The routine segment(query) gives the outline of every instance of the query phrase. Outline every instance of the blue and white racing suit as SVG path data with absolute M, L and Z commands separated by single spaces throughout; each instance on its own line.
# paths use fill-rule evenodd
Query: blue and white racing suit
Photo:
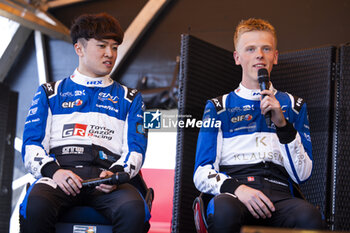
M 24 130 L 22 154 L 26 169 L 37 178 L 44 176 L 52 177 L 55 171 L 61 167 L 68 167 L 73 169 L 77 174 L 89 178 L 85 176 L 96 176 L 95 172 L 88 171 L 84 172 L 85 168 L 97 164 L 109 164 L 104 168 L 115 171 L 121 168 L 128 172 L 132 178 L 138 173 L 144 160 L 147 143 L 146 135 L 143 129 L 143 103 L 141 95 L 134 89 L 130 89 L 114 81 L 108 77 L 92 78 L 82 75 L 76 70 L 72 76 L 57 82 L 41 85 L 35 95 L 27 117 Z
M 109 170 L 113 172 L 124 171 L 129 173 L 131 178 L 138 173 L 143 163 L 147 145 L 147 134 L 143 128 L 143 114 L 144 108 L 141 94 L 134 89 L 130 89 L 114 81 L 108 77 L 93 78 L 85 76 L 76 70 L 71 76 L 56 82 L 41 85 L 35 95 L 26 120 L 24 131 L 22 152 L 25 168 L 38 179 L 29 189 L 20 208 L 21 232 L 54 232 L 56 223 L 60 216 L 69 208 L 76 205 L 90 205 L 110 220 L 113 225 L 113 232 L 138 232 L 147 227 L 147 222 L 150 217 L 149 211 L 139 191 L 129 183 L 118 185 L 114 192 L 104 193 L 94 188 L 82 188 L 77 196 L 65 194 L 52 178 L 54 173 L 59 169 L 67 169 L 72 171 L 83 179 L 97 178 L 103 170 Z
M 297 131 L 287 143 L 282 143 L 273 124 L 269 128 L 265 122 L 265 117 L 261 114 L 260 105 L 260 90 L 250 90 L 241 85 L 235 91 L 217 98 L 215 98 L 207 102 L 204 113 L 203 121 L 210 119 L 221 122 L 221 128 L 201 128 L 198 138 L 194 178 L 194 183 L 199 191 L 215 195 L 220 193 L 220 189 L 225 180 L 238 176 L 268 176 L 279 181 L 288 183 L 289 178 L 298 183 L 305 181 L 310 177 L 312 168 L 312 149 L 306 105 L 302 99 L 283 92 L 273 89 L 272 84 L 270 89 L 274 91 L 276 99 L 280 102 L 282 111 L 286 119 Z M 260 168 L 265 166 L 266 163 L 275 168 L 266 170 Z M 291 137 L 288 133 L 286 137 Z M 279 134 L 283 137 L 283 133 Z
M 279 227 L 313 229 L 321 229 L 323 224 L 320 212 L 307 201 L 293 196 L 292 187 L 293 181 L 299 184 L 305 181 L 310 177 L 313 165 L 311 140 L 310 136 L 306 105 L 302 99 L 276 90 L 271 86 L 270 88 L 279 102 L 283 113 L 287 122 L 286 126 L 279 128 L 272 124 L 267 124 L 265 116 L 261 114 L 260 103 L 260 90 L 250 90 L 241 85 L 235 91 L 208 101 L 206 105 L 203 117 L 203 124 L 198 136 L 195 167 L 193 180 L 196 187 L 201 192 L 214 195 L 207 206 L 208 232 L 240 232 L 241 225 L 259 225 Z M 276 211 L 271 213 L 271 217 L 265 217 L 254 218 L 246 205 L 234 193 L 241 184 L 260 191 L 255 191 L 256 196 L 249 199 L 253 203 L 263 202 L 257 197 L 259 192 L 263 193 L 273 204 Z M 205 124 L 206 121 L 215 122 L 215 124 Z M 258 212 L 257 208 L 251 211 Z

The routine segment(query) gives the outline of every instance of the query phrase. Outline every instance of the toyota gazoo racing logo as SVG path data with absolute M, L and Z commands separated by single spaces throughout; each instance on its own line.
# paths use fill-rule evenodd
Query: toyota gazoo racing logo
M 76 123 L 77 124 L 67 124 L 63 126 L 62 137 L 63 138 L 65 138 L 75 136 L 86 137 L 84 136 L 93 137 L 104 139 L 111 140 L 113 135 L 115 131 L 107 128 L 108 127 L 103 126 L 91 125 L 80 124 Z
M 68 124 L 63 126 L 62 138 L 65 138 L 75 136 L 79 136 L 84 137 L 86 134 L 87 129 L 87 125 L 81 124 Z
M 78 100 L 67 102 L 63 102 L 62 105 L 63 108 L 72 108 L 76 106 L 81 106 L 83 103 L 84 102 L 80 99 L 76 99 Z

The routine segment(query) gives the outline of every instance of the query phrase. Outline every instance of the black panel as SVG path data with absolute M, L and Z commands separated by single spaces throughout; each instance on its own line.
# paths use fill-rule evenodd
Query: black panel
M 189 35 L 182 35 L 179 83 L 179 116 L 190 115 L 192 118 L 201 119 L 205 106 L 206 100 L 229 92 L 237 87 L 241 79 L 241 67 L 234 64 L 232 53 L 195 38 Z M 199 129 L 178 128 L 175 178 L 172 232 L 195 232 L 195 228 L 193 219 L 192 204 L 194 199 L 199 194 L 194 185 L 192 180 L 194 168 L 196 146 Z
M 350 230 L 350 204 L 349 200 L 350 188 L 350 105 L 350 45 L 340 47 L 339 58 L 339 78 L 337 81 L 337 111 L 335 127 L 336 136 L 334 142 L 335 142 L 334 149 L 334 161 L 333 165 L 334 169 L 334 177 L 335 185 L 334 190 L 333 209 L 334 230 Z
M 279 64 L 273 70 L 271 74 L 271 79 L 276 89 L 288 92 L 292 94 L 303 98 L 307 102 L 308 109 L 313 150 L 313 154 L 314 164 L 312 176 L 306 183 L 300 186 L 307 199 L 313 204 L 319 206 L 323 214 L 328 217 L 329 198 L 331 193 L 330 184 L 331 155 L 332 135 L 330 134 L 333 124 L 333 117 L 332 113 L 333 108 L 332 95 L 333 95 L 332 78 L 334 76 L 333 67 L 334 67 L 336 47 L 326 47 L 322 48 L 311 49 L 283 54 L 279 58 Z
M 9 224 L 11 213 L 12 180 L 13 176 L 14 146 L 14 139 L 16 130 L 17 106 L 17 93 L 11 91 L 4 84 L 0 83 L 0 211 L 0 232 L 9 232 Z

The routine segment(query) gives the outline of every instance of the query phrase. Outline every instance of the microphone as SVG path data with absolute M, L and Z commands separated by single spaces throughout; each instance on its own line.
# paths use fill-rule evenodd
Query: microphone
M 85 187 L 94 187 L 99 185 L 102 184 L 117 185 L 125 183 L 129 181 L 130 179 L 130 177 L 128 173 L 126 172 L 118 172 L 114 174 L 113 175 L 102 178 L 98 178 L 86 180 L 82 181 L 82 186 Z
M 267 69 L 263 68 L 258 70 L 258 80 L 260 87 L 260 91 L 267 90 L 269 89 L 269 75 Z M 265 114 L 265 120 L 268 127 L 271 125 L 271 113 L 270 111 Z M 262 100 L 265 96 L 267 95 L 262 95 Z

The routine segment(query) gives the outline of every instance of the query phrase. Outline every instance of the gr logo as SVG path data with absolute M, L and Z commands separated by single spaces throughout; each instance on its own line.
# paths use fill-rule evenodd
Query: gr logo
M 75 136 L 79 136 L 84 137 L 86 134 L 87 125 L 79 124 L 68 124 L 63 126 L 62 138 L 70 137 Z
M 158 109 L 156 112 L 144 112 L 144 128 L 147 129 L 160 129 L 161 127 L 161 114 Z

